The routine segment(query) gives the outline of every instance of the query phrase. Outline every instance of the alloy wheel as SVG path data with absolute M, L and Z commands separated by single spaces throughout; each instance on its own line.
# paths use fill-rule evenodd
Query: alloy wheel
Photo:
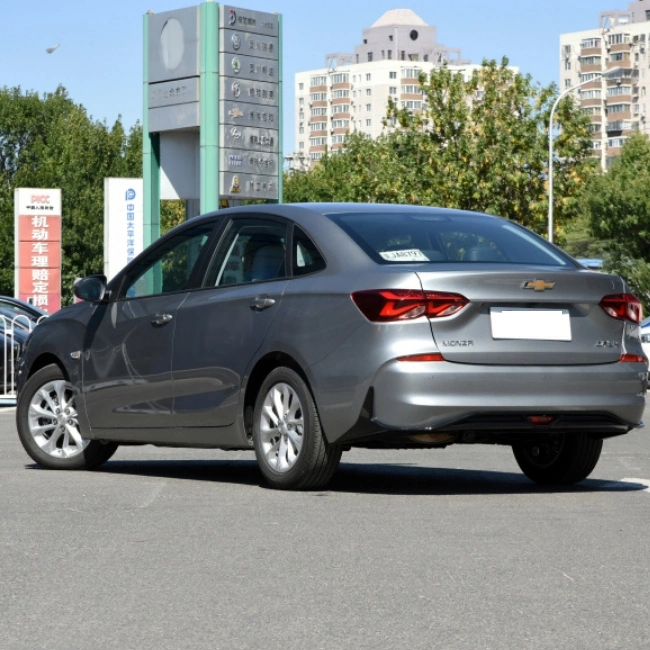
M 29 404 L 28 415 L 28 423 L 29 431 L 35 442 L 43 452 L 54 458 L 66 459 L 74 457 L 82 453 L 90 441 L 81 438 L 77 412 L 74 402 L 74 395 L 71 385 L 63 380 L 54 380 L 46 383 L 38 390 L 34 394 Z
M 277 472 L 282 473 L 289 471 L 297 461 L 303 445 L 304 435 L 304 416 L 302 404 L 297 393 L 289 384 L 282 382 L 272 386 L 265 396 L 260 416 L 260 439 L 263 456 L 269 466 Z

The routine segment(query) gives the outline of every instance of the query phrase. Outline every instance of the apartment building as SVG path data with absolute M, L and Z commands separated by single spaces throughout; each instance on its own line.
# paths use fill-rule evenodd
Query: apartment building
M 292 168 L 305 168 L 318 161 L 326 151 L 335 152 L 342 147 L 347 134 L 356 130 L 374 139 L 382 132 L 389 96 L 401 107 L 415 112 L 423 109 L 423 96 L 418 80 L 420 72 L 429 73 L 433 68 L 448 64 L 449 68 L 463 73 L 468 79 L 477 66 L 462 58 L 460 49 L 447 47 L 437 42 L 436 27 L 428 24 L 410 9 L 395 9 L 387 12 L 370 27 L 362 31 L 362 43 L 356 46 L 352 54 L 339 53 L 327 55 L 325 67 L 295 74 L 295 133 L 296 151 L 288 157 Z
M 607 169 L 613 160 L 618 156 L 625 141 L 634 131 L 649 132 L 646 116 L 649 112 L 650 96 L 647 92 L 650 81 L 650 58 L 647 51 L 650 46 L 650 0 L 637 0 L 629 3 L 627 10 L 613 10 L 600 13 L 598 27 L 594 29 L 560 35 L 560 68 L 561 92 L 576 85 L 581 84 L 573 93 L 591 122 L 592 144 L 594 155 L 600 159 L 603 169 Z

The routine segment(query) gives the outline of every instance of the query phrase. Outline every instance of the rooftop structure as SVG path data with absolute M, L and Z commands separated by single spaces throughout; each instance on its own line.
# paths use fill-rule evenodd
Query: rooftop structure
M 597 28 L 560 35 L 560 91 L 584 82 L 574 93 L 582 108 L 591 121 L 592 144 L 594 155 L 600 159 L 602 167 L 606 169 L 621 152 L 621 148 L 632 133 L 649 131 L 646 119 L 650 98 L 647 93 L 650 77 L 646 76 L 650 63 L 648 52 L 650 45 L 650 0 L 638 0 L 629 3 L 627 10 L 616 9 L 599 13 Z M 612 75 L 604 76 L 607 71 L 614 68 L 618 69 Z
M 418 79 L 420 72 L 426 73 L 445 64 L 469 77 L 477 66 L 462 58 L 460 49 L 447 47 L 437 42 L 437 27 L 428 24 L 411 9 L 394 9 L 386 12 L 368 28 L 362 30 L 362 42 L 355 47 L 353 54 L 341 53 L 327 54 L 324 68 L 297 73 L 295 79 L 295 130 L 296 152 L 290 156 L 292 168 L 307 167 L 320 159 L 326 150 L 333 152 L 341 148 L 347 134 L 355 129 L 370 138 L 376 137 L 382 132 L 389 96 L 401 107 L 420 112 L 423 107 L 423 98 Z

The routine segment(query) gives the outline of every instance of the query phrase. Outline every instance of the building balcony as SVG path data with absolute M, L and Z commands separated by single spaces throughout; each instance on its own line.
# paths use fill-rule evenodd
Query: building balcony
M 608 124 L 616 122 L 622 120 L 632 120 L 632 114 L 630 110 L 626 111 L 613 113 L 610 111 L 608 114 Z
M 624 43 L 612 44 L 609 48 L 609 53 L 624 52 L 629 52 L 631 49 L 631 43 Z
M 607 96 L 606 101 L 607 105 L 618 104 L 632 104 L 632 95 L 626 94 L 627 95 Z

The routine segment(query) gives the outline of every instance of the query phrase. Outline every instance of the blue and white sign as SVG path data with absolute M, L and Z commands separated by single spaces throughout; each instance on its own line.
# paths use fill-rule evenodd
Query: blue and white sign
M 138 178 L 106 178 L 104 182 L 104 273 L 110 281 L 121 269 L 143 250 L 143 180 Z

